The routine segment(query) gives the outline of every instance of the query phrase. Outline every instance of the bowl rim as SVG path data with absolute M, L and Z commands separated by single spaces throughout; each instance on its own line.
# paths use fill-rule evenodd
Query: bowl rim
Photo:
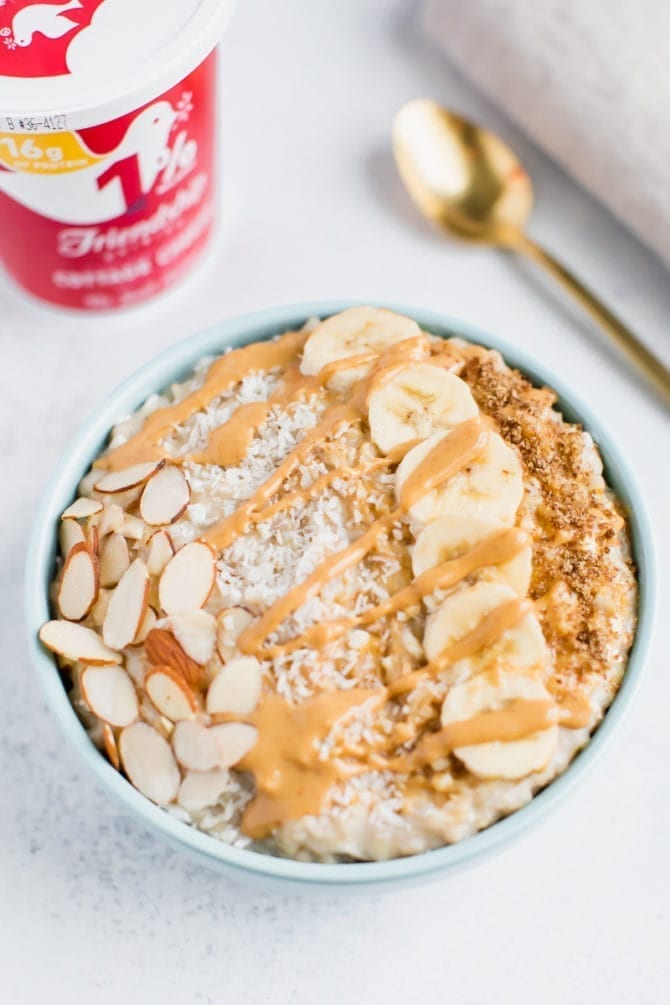
M 555 808 L 596 762 L 623 718 L 637 689 L 651 643 L 657 598 L 657 578 L 652 525 L 635 478 L 612 437 L 593 413 L 563 382 L 525 351 L 469 323 L 439 311 L 390 302 L 369 301 L 413 318 L 425 329 L 439 335 L 460 337 L 500 352 L 508 364 L 521 370 L 533 383 L 550 385 L 559 395 L 557 406 L 568 420 L 580 422 L 594 437 L 603 457 L 607 479 L 627 511 L 635 560 L 638 568 L 638 625 L 622 682 L 614 700 L 595 733 L 562 774 L 519 809 L 461 842 L 410 856 L 375 862 L 333 863 L 303 862 L 224 844 L 178 820 L 143 796 L 109 763 L 88 738 L 69 701 L 53 659 L 37 639 L 38 628 L 50 617 L 48 587 L 53 567 L 60 514 L 76 493 L 76 485 L 102 447 L 112 425 L 141 405 L 149 395 L 186 376 L 200 358 L 298 326 L 311 317 L 325 317 L 368 301 L 338 299 L 281 305 L 235 317 L 175 343 L 136 370 L 97 407 L 74 436 L 46 486 L 29 541 L 25 571 L 25 622 L 30 653 L 48 704 L 75 749 L 114 799 L 150 830 L 216 868 L 230 868 L 260 877 L 336 887 L 369 886 L 426 878 L 484 858 L 536 824 Z

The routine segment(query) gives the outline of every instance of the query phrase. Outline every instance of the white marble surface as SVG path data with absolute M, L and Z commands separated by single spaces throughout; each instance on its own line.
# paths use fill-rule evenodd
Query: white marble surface
M 224 48 L 223 97 L 226 216 L 219 251 L 180 294 L 134 313 L 96 319 L 47 312 L 0 283 L 0 448 L 6 464 L 1 500 L 3 537 L 0 613 L 5 656 L 0 666 L 0 764 L 3 796 L 0 830 L 0 999 L 12 1005 L 151 1002 L 204 1003 L 453 1001 L 458 1003 L 661 1002 L 670 982 L 668 906 L 670 648 L 660 630 L 639 698 L 603 762 L 562 809 L 522 843 L 463 875 L 413 891 L 343 900 L 252 891 L 191 864 L 124 817 L 78 764 L 46 710 L 26 656 L 19 610 L 24 549 L 37 499 L 63 448 L 98 400 L 139 364 L 173 341 L 221 318 L 274 303 L 332 296 L 415 302 L 470 319 L 533 351 L 589 400 L 620 441 L 642 484 L 654 520 L 663 579 L 670 561 L 668 417 L 573 311 L 528 270 L 495 254 L 449 245 L 426 229 L 407 205 L 389 157 L 388 126 L 396 106 L 411 96 L 430 93 L 497 126 L 517 145 L 538 183 L 533 231 L 574 265 L 668 359 L 669 276 L 647 252 L 465 86 L 411 29 L 412 3 L 245 0 Z

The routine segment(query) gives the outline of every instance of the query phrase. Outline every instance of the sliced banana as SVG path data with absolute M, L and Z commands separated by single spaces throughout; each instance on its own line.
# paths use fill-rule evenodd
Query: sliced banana
M 479 411 L 469 387 L 462 379 L 442 368 L 426 362 L 413 364 L 399 372 L 370 396 L 369 405 L 369 421 L 371 437 L 381 451 L 387 454 L 395 448 L 416 439 L 424 439 L 439 430 L 447 430 L 460 423 L 477 416 Z
M 455 749 L 454 754 L 471 771 L 480 777 L 489 778 L 517 779 L 545 768 L 558 744 L 558 727 L 554 725 L 519 739 L 511 741 L 498 741 L 467 745 Z M 443 704 L 441 718 L 443 726 L 466 720 L 482 713 L 504 709 L 508 702 L 521 699 L 530 701 L 550 700 L 551 696 L 540 682 L 522 675 L 501 675 L 501 681 L 495 684 L 485 677 L 478 677 L 450 688 Z
M 441 516 L 459 513 L 480 514 L 494 517 L 512 524 L 523 495 L 523 474 L 520 460 L 516 453 L 497 433 L 488 432 L 483 452 L 466 467 L 442 485 L 428 492 L 410 507 L 409 514 L 412 520 L 426 524 Z M 396 472 L 396 495 L 399 500 L 403 483 L 447 433 L 437 433 L 410 450 L 402 460 Z
M 517 597 L 515 591 L 503 583 L 481 582 L 450 594 L 436 610 L 427 617 L 424 635 L 424 649 L 429 660 L 434 660 L 476 628 L 484 618 L 498 607 Z M 538 619 L 532 612 L 528 612 L 512 627 L 503 632 L 495 643 L 472 655 L 456 661 L 450 669 L 451 679 L 461 679 L 494 667 L 541 675 L 547 663 L 548 651 Z
M 308 375 L 317 375 L 325 366 L 338 360 L 371 352 L 382 352 L 393 344 L 421 335 L 420 328 L 415 321 L 383 308 L 354 307 L 332 316 L 319 324 L 306 341 L 301 364 L 301 372 Z M 362 378 L 369 371 L 369 364 L 346 369 L 334 374 L 328 382 L 330 386 L 340 391 L 346 390 Z
M 467 553 L 479 542 L 505 528 L 506 524 L 495 518 L 481 515 L 453 514 L 435 520 L 425 526 L 419 534 L 412 552 L 412 567 L 414 575 L 418 576 L 428 570 Z M 491 580 L 507 584 L 520 597 L 526 596 L 530 583 L 532 568 L 532 549 L 529 543 L 513 558 L 506 562 L 479 570 L 476 575 L 478 580 Z

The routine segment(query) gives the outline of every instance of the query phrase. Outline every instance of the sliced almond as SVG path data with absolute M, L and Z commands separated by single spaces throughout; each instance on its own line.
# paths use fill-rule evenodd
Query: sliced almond
M 86 541 L 88 548 L 90 554 L 95 563 L 97 572 L 99 573 L 99 535 L 97 527 L 94 523 L 89 523 L 86 529 Z
M 102 511 L 103 507 L 102 501 L 86 497 L 80 497 L 63 512 L 61 519 L 72 519 L 77 520 L 87 518 Z
M 218 769 L 205 772 L 196 771 L 189 772 L 184 778 L 180 786 L 177 799 L 178 804 L 185 810 L 189 812 L 197 812 L 215 804 L 227 787 L 229 780 L 229 775 L 226 770 Z
M 173 748 L 178 761 L 186 770 L 203 771 L 208 771 L 218 767 L 220 756 L 219 747 L 215 737 L 208 728 L 191 719 L 183 719 L 176 724 L 172 737 Z
M 258 660 L 252 656 L 242 656 L 230 660 L 214 677 L 207 692 L 206 707 L 209 714 L 231 713 L 241 715 L 248 715 L 256 708 L 261 690 L 261 669 Z
M 226 768 L 235 765 L 251 750 L 257 741 L 258 731 L 255 726 L 245 723 L 230 722 L 209 727 L 211 733 L 215 738 L 219 748 L 219 767 Z
M 169 666 L 184 678 L 191 688 L 197 690 L 201 688 L 203 675 L 202 668 L 190 657 L 183 650 L 170 631 L 163 629 L 154 628 L 148 633 L 144 646 L 144 654 L 148 662 L 156 666 L 163 665 Z
M 180 773 L 169 743 L 151 726 L 144 722 L 138 721 L 122 730 L 119 740 L 119 750 L 124 770 L 131 782 L 141 793 L 154 802 L 160 805 L 168 804 L 176 798 L 180 782 Z
M 124 537 L 134 540 L 143 540 L 148 529 L 147 524 L 140 518 L 131 514 L 126 514 L 119 531 Z
M 157 615 L 155 610 L 152 606 L 148 606 L 143 620 L 139 630 L 131 645 L 138 645 L 144 642 L 149 632 L 155 628 L 157 621 Z
M 93 629 L 72 622 L 60 620 L 53 620 L 48 622 L 40 629 L 39 638 L 47 648 L 69 660 L 77 661 L 90 665 L 108 665 L 121 663 L 121 656 L 111 648 L 106 645 L 103 640 Z
M 216 643 L 217 651 L 223 662 L 227 661 L 237 653 L 237 641 L 244 630 L 254 619 L 252 613 L 244 607 L 237 606 L 223 610 L 217 616 L 217 624 Z
M 95 485 L 95 490 L 102 493 L 113 494 L 131 489 L 144 483 L 166 463 L 163 459 L 159 461 L 140 463 L 120 471 L 107 472 Z
M 169 618 L 168 625 L 174 636 L 187 655 L 201 665 L 207 664 L 212 657 L 214 650 L 216 631 L 216 620 L 212 615 L 203 610 L 195 610 L 185 614 L 177 614 Z
M 124 663 L 126 670 L 135 684 L 139 688 L 143 688 L 146 668 L 146 664 L 141 650 L 137 648 L 128 648 L 124 654 L 125 658 Z
M 146 690 L 151 700 L 160 713 L 174 722 L 192 717 L 197 711 L 197 702 L 193 693 L 183 677 L 169 666 L 159 666 L 151 670 L 147 675 L 145 681 Z
M 105 508 L 100 520 L 98 527 L 99 536 L 102 538 L 109 534 L 119 531 L 123 524 L 125 516 L 124 510 L 116 503 L 112 503 Z
M 183 614 L 201 608 L 206 602 L 210 595 L 214 585 L 216 568 L 215 557 L 211 548 L 203 542 L 195 541 L 184 546 L 177 552 L 164 569 L 159 584 L 159 598 L 162 609 L 169 615 Z
M 130 566 L 130 556 L 126 539 L 119 532 L 113 532 L 103 540 L 100 553 L 100 582 L 103 587 L 113 587 L 118 583 Z
M 68 519 L 62 521 L 59 530 L 59 543 L 61 555 L 66 558 L 71 549 L 78 544 L 86 542 L 86 538 L 83 530 L 81 526 L 76 520 Z
M 167 564 L 173 556 L 175 552 L 170 535 L 166 530 L 159 530 L 154 533 L 149 540 L 146 562 L 150 575 L 155 576 L 159 576 L 163 571 Z
M 110 762 L 117 771 L 120 770 L 120 761 L 118 749 L 112 727 L 105 721 L 102 727 L 102 733 L 104 748 Z
M 149 587 L 149 576 L 144 562 L 140 559 L 136 559 L 124 574 L 113 593 L 103 625 L 103 639 L 109 645 L 121 650 L 133 642 L 140 629 L 147 610 Z
M 161 526 L 171 524 L 183 513 L 187 506 L 190 498 L 190 486 L 181 468 L 172 464 L 164 467 L 149 479 L 144 489 L 140 502 L 140 514 L 146 523 L 155 526 Z
M 61 616 L 71 621 L 80 621 L 88 615 L 96 601 L 99 587 L 97 564 L 93 559 L 86 543 L 79 543 L 70 550 L 66 559 L 57 595 L 57 603 Z
M 82 696 L 89 709 L 101 719 L 113 726 L 124 727 L 135 721 L 138 715 L 138 701 L 134 685 L 126 671 L 121 666 L 87 666 L 79 677 Z
M 112 590 L 103 589 L 98 590 L 98 597 L 90 613 L 91 618 L 94 624 L 97 628 L 101 628 L 105 619 L 112 594 Z

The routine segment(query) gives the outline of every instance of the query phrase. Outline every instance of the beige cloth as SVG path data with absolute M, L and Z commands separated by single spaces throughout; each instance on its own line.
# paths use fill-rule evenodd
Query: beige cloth
M 424 25 L 456 66 L 493 101 L 498 103 L 529 134 L 670 265 L 670 0 L 434 0 L 425 0 L 422 15 Z

